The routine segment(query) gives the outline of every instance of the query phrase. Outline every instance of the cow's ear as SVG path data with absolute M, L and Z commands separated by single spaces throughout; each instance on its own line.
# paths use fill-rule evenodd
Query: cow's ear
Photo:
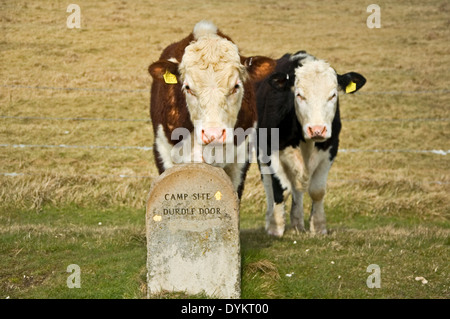
M 244 64 L 250 76 L 253 81 L 257 82 L 261 81 L 274 71 L 276 64 L 275 60 L 267 57 L 261 56 L 255 56 L 249 57 L 244 60 Z
M 359 90 L 366 82 L 366 80 L 361 74 L 353 72 L 350 72 L 345 74 L 337 76 L 340 89 L 342 90 L 346 93 L 353 93 Z
M 149 66 L 148 70 L 151 75 L 154 79 L 164 80 L 166 83 L 173 84 L 177 83 L 177 79 L 179 76 L 178 67 L 178 63 L 166 60 L 160 60 L 155 62 Z
M 277 72 L 273 74 L 268 78 L 268 83 L 275 89 L 279 91 L 284 91 L 288 87 L 289 77 L 287 74 L 279 72 Z

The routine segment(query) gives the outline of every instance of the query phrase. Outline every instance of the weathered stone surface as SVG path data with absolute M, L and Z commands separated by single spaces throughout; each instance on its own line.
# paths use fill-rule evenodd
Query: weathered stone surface
M 205 164 L 181 164 L 167 170 L 153 182 L 147 204 L 146 221 L 147 245 L 148 293 L 149 297 L 162 291 L 181 291 L 191 294 L 205 293 L 209 296 L 221 298 L 240 298 L 240 263 L 239 218 L 239 201 L 229 178 L 222 169 Z

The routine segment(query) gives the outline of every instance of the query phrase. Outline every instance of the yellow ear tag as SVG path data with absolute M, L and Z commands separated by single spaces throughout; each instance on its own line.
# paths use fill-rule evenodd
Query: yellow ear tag
M 166 70 L 166 72 L 163 76 L 164 80 L 166 84 L 175 84 L 177 83 L 177 79 L 175 75 L 173 74 L 168 70 Z
M 356 83 L 352 81 L 346 86 L 345 92 L 348 93 L 350 93 L 356 91 Z

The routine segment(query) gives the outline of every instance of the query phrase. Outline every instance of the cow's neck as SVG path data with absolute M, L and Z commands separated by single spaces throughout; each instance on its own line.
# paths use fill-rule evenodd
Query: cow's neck
M 305 163 L 308 163 L 313 152 L 315 146 L 315 142 L 311 140 L 300 141 L 300 149 Z

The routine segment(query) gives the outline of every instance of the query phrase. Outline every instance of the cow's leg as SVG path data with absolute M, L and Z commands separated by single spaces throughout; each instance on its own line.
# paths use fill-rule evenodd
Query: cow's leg
M 171 154 L 171 150 L 173 146 L 169 141 L 166 136 L 162 125 L 159 125 L 156 133 L 155 140 L 153 148 L 156 165 L 160 174 L 169 168 L 173 166 L 173 163 Z
M 293 188 L 292 191 L 292 204 L 291 208 L 290 217 L 291 224 L 295 232 L 304 232 L 305 230 L 304 222 L 303 199 L 303 192 L 300 190 Z
M 327 234 L 326 223 L 326 219 L 324 209 L 324 198 L 326 191 L 326 183 L 331 163 L 328 159 L 323 159 L 320 163 L 312 175 L 310 180 L 309 191 L 312 201 L 312 206 L 310 218 L 310 230 L 312 233 L 323 234 Z
M 265 190 L 266 194 L 267 204 L 266 219 L 266 223 L 265 228 L 268 234 L 279 237 L 283 236 L 285 228 L 285 215 L 283 189 L 277 177 L 273 174 L 263 174 L 262 177 Z
M 243 143 L 242 143 L 237 147 L 233 144 L 225 146 L 225 153 L 223 161 L 226 164 L 223 168 L 230 178 L 234 187 L 234 188 L 238 195 L 238 198 L 241 199 L 244 190 L 244 186 L 247 173 L 250 167 L 249 148 L 249 144 L 248 139 Z M 231 152 L 233 159 L 233 163 L 226 163 Z
M 250 165 L 250 163 L 246 162 L 244 163 L 233 163 L 228 165 L 224 167 L 224 170 L 229 177 L 234 187 L 234 189 L 237 193 L 240 200 L 241 197 L 243 192 L 246 175 Z
M 251 163 L 247 162 L 245 164 L 241 169 L 240 185 L 238 186 L 237 191 L 239 199 L 241 199 L 244 189 L 245 182 L 248 170 L 249 170 L 250 164 Z
M 162 159 L 158 150 L 158 145 L 159 144 L 155 143 L 153 145 L 153 151 L 155 163 L 157 167 L 159 175 L 160 173 L 161 175 L 164 171 L 164 165 L 162 161 Z
M 286 178 L 289 182 L 292 195 L 292 203 L 290 217 L 292 228 L 297 232 L 302 232 L 305 230 L 304 223 L 303 200 L 303 194 L 308 188 L 309 173 L 306 167 L 301 153 L 298 148 L 288 147 L 280 153 L 281 164 L 285 173 Z

